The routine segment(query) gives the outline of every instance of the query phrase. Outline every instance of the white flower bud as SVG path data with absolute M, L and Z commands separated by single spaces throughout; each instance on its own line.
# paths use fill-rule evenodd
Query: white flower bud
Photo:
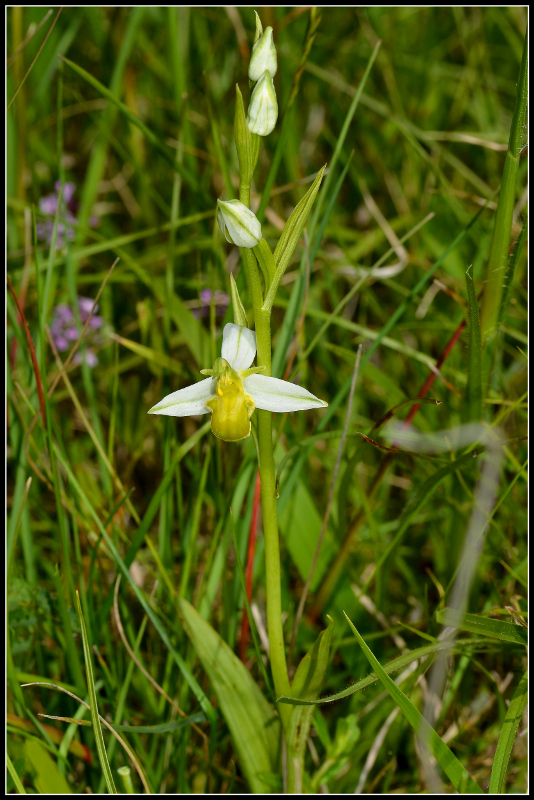
M 272 27 L 268 27 L 260 38 L 253 47 L 252 54 L 249 65 L 249 79 L 255 82 L 258 81 L 264 72 L 268 71 L 273 79 L 277 69 L 277 55 L 273 40 L 273 31 Z
M 247 115 L 247 123 L 248 127 L 251 132 L 261 136 L 266 136 L 274 129 L 278 115 L 278 108 L 276 95 L 271 75 L 268 71 L 265 71 L 257 83 L 253 91 Z
M 229 201 L 217 200 L 217 218 L 219 226 L 227 241 L 240 247 L 252 248 L 259 244 L 262 238 L 261 225 L 259 221 L 251 210 L 240 201 L 236 199 Z

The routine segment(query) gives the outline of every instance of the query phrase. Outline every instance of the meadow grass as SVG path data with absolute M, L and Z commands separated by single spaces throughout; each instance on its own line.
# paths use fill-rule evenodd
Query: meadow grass
M 526 8 L 341 8 L 271 7 L 258 10 L 264 26 L 272 25 L 278 56 L 278 126 L 262 145 L 250 197 L 267 242 L 274 247 L 289 216 L 325 162 L 328 168 L 302 238 L 281 282 L 272 313 L 273 375 L 300 383 L 329 403 L 329 408 L 273 417 L 281 545 L 282 609 L 291 680 L 304 654 L 332 639 L 318 704 L 300 707 L 313 719 L 300 783 L 303 792 L 524 792 L 526 788 L 526 682 L 527 483 L 526 104 Z M 276 700 L 267 655 L 264 551 L 256 488 L 257 459 L 253 438 L 231 445 L 211 436 L 208 417 L 162 418 L 146 414 L 161 397 L 194 382 L 219 354 L 222 329 L 232 318 L 230 273 L 234 276 L 250 325 L 253 316 L 238 250 L 222 240 L 215 221 L 216 199 L 238 197 L 238 167 L 233 135 L 236 82 L 248 94 L 247 66 L 254 33 L 252 8 L 21 8 L 8 8 L 7 219 L 7 390 L 8 792 L 245 793 L 255 790 L 247 757 L 232 725 L 250 722 L 252 732 L 270 718 Z M 285 768 L 276 719 L 265 734 L 267 763 L 260 771 L 266 790 L 283 791 Z M 239 705 L 247 690 L 255 699 L 247 713 Z

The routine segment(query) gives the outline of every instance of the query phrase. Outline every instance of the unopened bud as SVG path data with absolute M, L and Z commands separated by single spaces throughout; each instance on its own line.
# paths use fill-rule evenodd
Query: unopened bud
M 252 54 L 249 65 L 249 79 L 255 82 L 259 80 L 264 72 L 268 71 L 273 79 L 277 69 L 277 55 L 273 40 L 273 31 L 272 27 L 268 27 L 260 38 L 253 47 Z
M 247 116 L 247 124 L 250 131 L 261 136 L 266 136 L 274 129 L 278 115 L 278 108 L 276 95 L 271 75 L 268 71 L 265 71 L 258 81 L 255 87 L 251 98 Z
M 240 247 L 252 248 L 259 244 L 262 238 L 261 225 L 259 221 L 251 210 L 243 203 L 236 199 L 229 201 L 217 200 L 217 218 L 219 226 L 227 241 Z

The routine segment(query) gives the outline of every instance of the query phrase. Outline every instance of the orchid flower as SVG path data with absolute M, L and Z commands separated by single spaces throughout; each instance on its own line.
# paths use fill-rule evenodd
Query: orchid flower
M 250 367 L 256 354 L 256 333 L 245 327 L 230 323 L 224 327 L 221 357 L 216 359 L 213 369 L 200 370 L 211 377 L 168 395 L 151 409 L 148 413 L 175 416 L 187 416 L 211 412 L 211 428 L 214 435 L 225 441 L 233 442 L 247 438 L 251 431 L 250 418 L 255 408 L 276 412 L 287 412 L 328 406 L 326 402 L 319 399 L 303 388 L 290 382 L 259 374 L 265 367 Z

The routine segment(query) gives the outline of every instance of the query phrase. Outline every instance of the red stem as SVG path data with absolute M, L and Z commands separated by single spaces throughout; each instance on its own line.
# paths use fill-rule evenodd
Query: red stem
M 46 419 L 45 404 L 42 384 L 34 347 L 30 331 L 21 305 L 9 278 L 9 276 L 6 276 L 9 287 L 13 295 L 21 319 L 23 323 L 30 351 L 31 358 L 35 372 L 40 406 L 44 426 L 46 427 Z

